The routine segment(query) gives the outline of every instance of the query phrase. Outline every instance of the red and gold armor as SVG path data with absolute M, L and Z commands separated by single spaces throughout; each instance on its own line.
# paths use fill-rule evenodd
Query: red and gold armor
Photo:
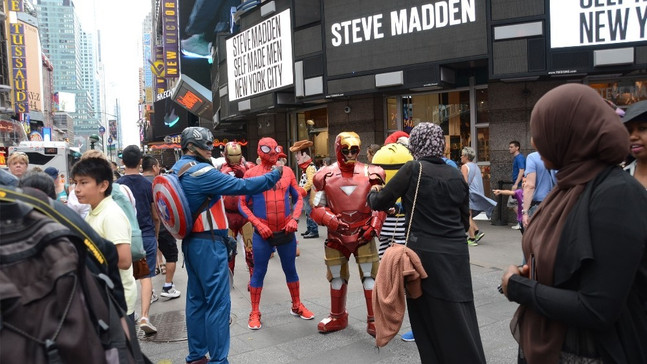
M 318 326 L 320 332 L 329 332 L 344 329 L 347 325 L 348 315 L 345 308 L 347 284 L 349 278 L 348 259 L 352 253 L 358 263 L 366 300 L 367 312 L 367 332 L 374 337 L 375 333 L 372 304 L 372 292 L 379 262 L 375 236 L 379 235 L 386 213 L 371 210 L 366 201 L 372 183 L 382 183 L 385 177 L 383 169 L 377 166 L 367 165 L 356 161 L 362 143 L 355 132 L 342 132 L 336 137 L 335 144 L 337 163 L 323 168 L 315 175 L 313 182 L 317 192 L 311 217 L 319 224 L 328 226 L 328 234 L 325 250 L 325 257 L 328 278 L 331 283 L 331 309 L 330 316 L 321 321 Z

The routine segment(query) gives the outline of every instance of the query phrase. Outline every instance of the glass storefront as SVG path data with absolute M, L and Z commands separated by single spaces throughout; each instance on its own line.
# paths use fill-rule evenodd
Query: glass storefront
M 588 83 L 590 86 L 598 91 L 602 97 L 612 102 L 623 109 L 636 102 L 640 101 L 647 100 L 647 81 L 642 79 L 626 78 L 626 79 Z
M 328 145 L 328 115 L 327 108 L 324 107 L 300 112 L 296 113 L 296 136 L 295 140 L 309 140 L 313 141 L 314 145 L 311 149 L 313 154 L 312 158 L 319 167 L 322 159 L 329 156 Z
M 474 101 L 471 100 L 471 93 L 468 89 L 455 91 L 387 97 L 386 101 L 387 113 L 387 128 L 388 134 L 399 129 L 408 132 L 420 122 L 432 122 L 441 126 L 446 136 L 446 145 L 445 156 L 456 162 L 460 162 L 460 152 L 463 147 L 470 146 L 476 150 L 478 162 L 490 162 L 488 109 L 487 88 L 474 89 Z M 476 139 L 472 140 L 472 134 L 476 135 Z

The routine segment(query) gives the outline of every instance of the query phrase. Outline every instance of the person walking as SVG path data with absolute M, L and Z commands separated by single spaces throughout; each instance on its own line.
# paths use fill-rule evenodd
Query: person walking
M 192 216 L 199 213 L 190 234 L 183 239 L 182 244 L 188 279 L 186 299 L 186 321 L 189 352 L 185 362 L 194 364 L 215 363 L 228 363 L 227 357 L 229 352 L 230 340 L 229 325 L 231 306 L 229 279 L 228 254 L 224 239 L 228 237 L 228 225 L 221 195 L 243 195 L 260 193 L 273 187 L 282 175 L 283 167 L 277 167 L 273 171 L 258 177 L 247 179 L 236 178 L 215 169 L 211 163 L 211 151 L 213 147 L 213 135 L 208 129 L 201 127 L 187 127 L 181 134 L 180 144 L 184 154 L 172 167 L 173 172 L 177 174 L 185 167 L 185 172 L 179 182 L 187 198 Z M 204 212 L 197 211 L 204 202 L 209 201 Z M 210 359 L 205 356 L 209 353 Z
M 116 183 L 127 186 L 130 190 L 135 200 L 136 207 L 137 221 L 142 234 L 143 246 L 146 252 L 146 260 L 149 270 L 149 274 L 139 279 L 141 286 L 141 316 L 139 320 L 139 327 L 147 334 L 153 334 L 157 332 L 157 328 L 150 322 L 149 315 L 149 311 L 151 303 L 158 299 L 154 295 L 152 284 L 152 279 L 156 274 L 155 270 L 157 253 L 157 240 L 158 230 L 160 223 L 153 201 L 152 183 L 139 173 L 142 157 L 142 153 L 138 146 L 134 145 L 130 145 L 122 150 L 122 160 L 125 166 L 124 175 L 117 180 Z
M 481 341 L 474 302 L 468 248 L 465 244 L 465 232 L 469 227 L 469 187 L 459 171 L 445 163 L 442 158 L 445 147 L 445 139 L 441 127 L 432 123 L 421 123 L 412 129 L 409 144 L 414 160 L 405 163 L 391 180 L 384 187 L 377 185 L 372 187 L 366 201 L 372 209 L 385 211 L 392 207 L 398 198 L 402 199 L 410 231 L 407 246 L 419 256 L 428 278 L 422 280 L 422 296 L 416 299 L 407 298 L 407 307 L 413 332 L 422 363 L 486 363 Z M 413 198 L 417 189 L 417 203 L 413 208 Z
M 470 147 L 465 147 L 461 152 L 461 172 L 469 187 L 469 203 L 470 213 L 469 220 L 470 226 L 468 232 L 467 244 L 470 246 L 477 246 L 486 233 L 480 232 L 478 226 L 473 218 L 482 212 L 486 212 L 488 219 L 497 203 L 484 195 L 484 190 L 481 171 L 477 164 L 474 161 L 476 155 L 474 149 Z
M 512 174 L 511 179 L 513 183 L 510 190 L 513 191 L 517 190 L 521 185 L 521 181 L 525 174 L 526 163 L 526 159 L 520 151 L 520 142 L 518 141 L 514 140 L 509 143 L 509 151 L 513 156 Z M 517 224 L 512 226 L 512 229 L 516 229 L 518 230 L 522 227 L 522 223 Z
M 158 218 L 155 222 L 155 227 L 158 232 L 158 249 L 163 255 L 165 262 L 163 266 L 165 270 L 160 269 L 160 273 L 165 275 L 165 282 L 160 293 L 161 297 L 171 299 L 180 297 L 181 291 L 177 290 L 173 282 L 174 275 L 176 270 L 178 255 L 177 241 L 160 222 Z M 160 169 L 160 165 L 158 160 L 151 156 L 147 155 L 142 158 L 142 176 L 152 183 L 155 176 L 159 175 Z
M 538 152 L 534 152 L 529 154 L 526 160 L 525 181 L 523 188 L 522 221 L 523 229 L 527 227 L 529 219 L 531 218 L 538 207 L 555 185 L 554 172 L 546 168 Z M 531 144 L 535 147 L 534 142 L 531 137 Z
M 502 275 L 501 290 L 509 300 L 520 304 L 510 324 L 513 335 L 519 344 L 519 363 L 647 363 L 647 314 L 646 308 L 647 276 L 647 193 L 642 185 L 617 166 L 625 158 L 629 149 L 629 134 L 617 115 L 590 86 L 579 84 L 566 84 L 553 89 L 540 98 L 531 112 L 530 130 L 537 149 L 547 168 L 558 170 L 556 187 L 546 197 L 530 221 L 522 240 L 523 253 L 528 263 L 520 267 L 511 264 Z

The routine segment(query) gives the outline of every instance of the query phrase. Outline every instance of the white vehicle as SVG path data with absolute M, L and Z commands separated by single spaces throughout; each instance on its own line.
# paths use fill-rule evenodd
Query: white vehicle
M 26 153 L 29 159 L 29 167 L 30 171 L 34 166 L 44 170 L 48 167 L 54 167 L 58 169 L 64 180 L 66 185 L 69 184 L 69 172 L 74 164 L 80 159 L 81 154 L 77 149 L 69 147 L 66 142 L 58 141 L 23 141 L 17 146 L 12 146 L 8 148 L 10 156 L 12 152 L 22 152 Z

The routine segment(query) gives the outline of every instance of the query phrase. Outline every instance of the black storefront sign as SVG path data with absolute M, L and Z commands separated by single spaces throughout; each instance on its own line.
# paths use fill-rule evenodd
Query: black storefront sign
M 328 77 L 354 75 L 364 72 L 402 67 L 409 65 L 487 56 L 486 6 L 485 1 L 471 0 L 427 1 L 416 0 L 410 1 L 375 0 L 373 1 L 324 1 L 325 41 Z

